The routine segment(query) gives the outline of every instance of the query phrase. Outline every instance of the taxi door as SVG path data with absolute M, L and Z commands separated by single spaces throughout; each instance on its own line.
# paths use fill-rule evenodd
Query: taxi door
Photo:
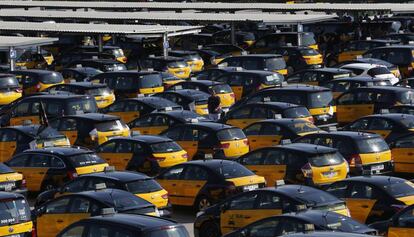
M 404 137 L 397 140 L 391 146 L 392 157 L 394 158 L 394 171 L 397 173 L 410 173 L 414 172 L 414 139 L 413 135 L 408 135 L 410 136 L 404 136 Z
M 32 124 L 38 124 L 39 122 L 39 111 L 40 103 L 38 102 L 26 102 L 18 104 L 11 112 L 10 125 L 12 126 L 21 125 L 26 121 L 31 121 Z
M 4 162 L 11 158 L 15 152 L 17 143 L 16 145 L 17 134 L 16 132 L 10 129 L 4 129 L 0 131 L 0 162 Z
M 157 135 L 169 128 L 169 125 L 172 121 L 168 118 L 164 116 L 156 116 L 152 118 L 151 125 L 148 129 L 149 130 L 147 134 L 153 135 Z
M 193 206 L 195 202 L 197 197 L 200 193 L 200 190 L 206 185 L 208 178 L 209 180 L 209 175 L 207 171 L 200 167 L 194 166 L 187 166 L 185 170 L 184 169 L 184 174 L 183 178 L 180 182 L 181 191 L 180 191 L 182 198 L 180 205 Z
M 374 188 L 368 185 L 360 183 L 353 183 L 350 188 L 348 193 L 345 199 L 346 204 L 350 211 L 351 217 L 356 220 L 362 223 L 365 223 L 370 215 L 372 209 L 377 201 L 375 198 L 376 193 Z
M 236 101 L 240 100 L 242 98 L 244 91 L 243 85 L 244 83 L 243 75 L 233 74 L 227 79 L 229 80 L 225 83 L 228 83 L 232 90 L 234 94 L 235 100 Z
M 14 170 L 19 173 L 23 174 L 23 175 L 27 181 L 27 187 L 28 191 L 33 192 L 41 191 L 43 181 L 47 175 L 47 173 L 49 169 L 49 167 L 13 167 Z M 40 156 L 38 157 L 34 157 L 36 158 L 40 158 Z M 33 162 L 32 165 L 34 165 Z
M 180 203 L 185 203 L 181 195 L 182 195 L 182 186 L 181 186 L 183 170 L 184 170 L 184 166 L 180 165 L 181 166 L 174 167 L 170 169 L 159 175 L 156 179 L 156 180 L 164 189 L 168 191 L 169 200 L 171 204 L 176 205 L 183 205 Z
M 195 154 L 197 153 L 199 144 L 198 143 L 199 137 L 204 135 L 206 132 L 191 128 L 185 128 L 182 135 L 180 139 L 176 141 L 187 153 L 190 161 L 191 160 L 192 160 Z
M 242 129 L 257 121 L 262 120 L 255 116 L 253 117 L 252 111 L 253 107 L 249 106 L 245 106 L 245 107 L 240 108 L 233 111 L 229 113 L 228 118 L 226 122 L 226 124 L 241 128 Z M 262 119 L 263 119 L 267 118 L 266 117 L 265 115 Z
M 395 215 L 392 219 L 392 221 L 389 228 L 388 229 L 387 237 L 410 237 L 414 236 L 414 222 L 412 221 L 414 218 L 414 207 L 410 207 L 406 209 Z
M 64 118 L 60 120 L 59 126 L 57 130 L 66 136 L 69 140 L 71 145 L 74 145 L 78 138 L 78 130 L 77 123 L 76 119 L 70 118 Z
M 337 114 L 337 119 L 338 123 L 348 123 L 353 121 L 358 118 L 355 114 L 356 110 L 356 109 L 359 105 L 356 104 L 355 95 L 352 93 L 345 93 L 340 96 L 337 100 L 336 110 Z
M 134 145 L 132 142 L 124 141 L 117 141 L 116 143 L 115 152 L 113 153 L 106 153 L 106 154 L 103 158 L 111 165 L 115 166 L 116 170 L 126 170 L 127 167 L 130 162 L 134 156 Z

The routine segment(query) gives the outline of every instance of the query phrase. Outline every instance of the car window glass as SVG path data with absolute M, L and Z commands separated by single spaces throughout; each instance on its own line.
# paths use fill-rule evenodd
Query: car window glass
M 98 152 L 109 153 L 115 152 L 114 151 L 116 143 L 114 142 L 109 142 L 101 146 L 97 149 Z
M 51 157 L 48 156 L 35 154 L 30 157 L 30 167 L 42 167 L 40 168 L 50 167 L 50 163 Z
M 362 119 L 358 120 L 351 124 L 350 127 L 353 130 L 363 130 L 368 128 L 368 126 L 369 120 L 367 119 Z
M 280 234 L 285 235 L 292 233 L 298 233 L 303 232 L 305 228 L 304 229 L 304 224 L 296 221 L 290 221 L 284 220 L 283 223 L 283 227 L 281 227 L 282 233 Z
M 398 227 L 414 228 L 414 209 L 412 208 L 408 208 L 408 210 L 404 211 L 403 212 L 398 218 Z
M 85 191 L 86 189 L 84 187 L 86 179 L 84 178 L 78 178 L 76 179 L 75 179 L 71 182 L 65 185 L 64 187 L 64 191 L 67 192 L 74 192 Z
M 280 165 L 285 164 L 285 152 L 284 152 L 280 150 L 269 150 L 266 154 L 264 160 L 264 165 Z
M 263 162 L 263 158 L 264 152 L 262 151 L 255 151 L 248 154 L 240 160 L 243 165 L 261 165 Z
M 127 112 L 131 111 L 133 112 L 140 111 L 141 111 L 145 108 L 142 105 L 133 101 L 130 101 L 126 102 L 126 105 L 124 110 L 122 111 L 129 111 Z
M 115 153 L 132 153 L 133 151 L 133 147 L 131 142 L 125 141 L 118 141 L 117 144 L 115 151 Z
M 50 167 L 57 168 L 64 168 L 65 166 L 64 162 L 59 158 L 57 157 L 52 157 L 51 156 Z
M 349 94 L 345 94 L 338 99 L 338 104 L 341 105 L 347 105 L 354 104 L 355 102 L 355 95 L 352 93 L 347 93 Z
M 260 195 L 260 199 L 258 205 L 258 209 L 282 209 L 282 205 L 281 198 L 278 196 L 271 193 L 263 193 Z
M 238 109 L 232 113 L 230 114 L 229 118 L 232 119 L 245 119 L 250 117 L 251 107 L 244 107 L 239 109 Z
M 176 167 L 178 168 L 173 168 L 166 172 L 161 176 L 163 178 L 161 179 L 171 180 L 175 180 L 180 179 L 180 177 L 183 171 L 184 167 Z
M 113 104 L 108 108 L 108 112 L 122 112 L 129 111 L 131 110 L 125 109 L 124 111 L 124 108 L 125 102 L 117 102 Z
M 181 135 L 183 128 L 179 127 L 180 128 L 175 128 L 169 129 L 166 133 L 165 131 L 164 135 L 171 139 L 176 141 L 180 140 L 184 140 L 180 138 L 181 136 Z
M 256 223 L 252 225 L 249 229 L 249 235 L 247 236 L 254 237 L 270 237 L 279 236 L 276 234 L 279 229 L 278 224 L 279 226 L 279 220 L 267 220 L 265 221 Z
M 84 198 L 76 197 L 72 199 L 71 204 L 69 209 L 69 213 L 86 213 L 90 212 L 91 204 L 91 202 Z
M 46 207 L 45 213 L 49 214 L 53 214 L 64 213 L 67 211 L 67 207 L 69 206 L 70 199 L 69 197 L 66 197 L 50 202 Z
M 62 119 L 60 125 L 59 131 L 76 131 L 77 129 L 77 124 L 75 119 L 68 118 L 66 119 Z
M 186 180 L 208 180 L 208 172 L 204 169 L 200 167 L 196 166 L 188 166 L 185 170 L 183 175 L 183 179 Z
M 69 229 L 64 232 L 61 236 L 62 237 L 81 237 L 83 234 L 83 230 L 84 232 L 85 227 L 81 225 L 77 226 L 76 226 Z
M 359 92 L 357 93 L 356 94 L 356 103 L 359 104 L 371 104 L 377 101 L 378 94 L 377 93 L 369 92 Z
M 256 200 L 258 197 L 258 193 L 254 192 L 255 193 L 248 193 L 244 195 L 238 197 L 232 200 L 231 201 L 229 207 L 230 210 L 243 210 L 254 209 Z
M 344 182 L 338 182 L 340 183 L 335 183 L 329 186 L 328 190 L 326 191 L 333 195 L 339 198 L 345 198 L 346 196 L 347 191 L 348 187 L 348 184 Z
M 369 126 L 369 130 L 392 130 L 393 128 L 393 124 L 389 121 L 384 119 L 378 118 L 373 118 L 370 123 Z
M 414 148 L 414 137 L 412 136 L 407 136 L 402 138 L 401 138 L 396 141 L 395 143 L 395 147 L 398 148 Z
M 151 126 L 168 126 L 169 124 L 169 120 L 166 116 L 162 116 L 158 115 L 158 116 L 153 117 Z
M 17 139 L 17 135 L 16 131 L 10 130 L 12 129 L 4 129 L 0 131 L 0 141 L 3 142 L 9 142 L 16 141 Z
M 48 115 L 59 116 L 63 114 L 63 107 L 62 103 L 56 102 L 47 101 L 49 102 L 46 105 L 46 114 Z
M 30 103 L 28 102 L 24 103 L 22 103 L 18 104 L 16 108 L 14 110 L 14 114 L 17 116 L 23 116 L 28 115 L 29 111 L 29 107 Z
M 264 123 L 261 128 L 260 135 L 262 135 L 267 136 L 265 135 L 277 136 L 281 135 L 281 127 L 275 124 L 269 123 Z
M 254 124 L 244 129 L 244 132 L 246 136 L 248 136 L 259 135 L 262 125 L 260 124 Z
M 253 107 L 250 118 L 267 118 L 267 109 L 263 107 Z
M 137 235 L 135 233 L 135 235 L 126 230 L 109 226 L 105 226 L 91 225 L 91 226 L 86 237 L 132 237 Z
M 375 191 L 373 187 L 364 184 L 356 183 L 351 186 L 350 194 L 350 198 L 359 199 L 375 199 L 376 195 L 375 196 Z
M 147 127 L 151 126 L 151 122 L 153 117 L 151 116 L 148 116 L 141 118 L 134 121 L 133 123 L 134 125 L 132 126 L 137 127 Z

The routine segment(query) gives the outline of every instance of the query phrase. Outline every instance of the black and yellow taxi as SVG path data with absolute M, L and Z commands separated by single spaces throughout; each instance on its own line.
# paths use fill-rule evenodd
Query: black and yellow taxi
M 249 146 L 251 151 L 255 150 L 259 148 L 272 146 L 277 145 L 283 140 L 289 139 L 292 140 L 304 136 L 308 134 L 319 133 L 324 132 L 312 123 L 301 119 L 283 119 L 279 118 L 277 119 L 270 119 L 258 121 L 251 124 L 243 129 L 243 130 L 249 141 Z
M 384 138 L 387 143 L 389 143 L 400 136 L 413 133 L 414 129 L 414 115 L 404 114 L 378 114 L 366 116 L 356 120 L 353 122 L 343 127 L 343 130 L 356 131 L 361 131 L 373 133 L 380 135 Z
M 85 67 L 91 67 L 99 70 L 104 72 L 113 71 L 122 71 L 127 70 L 127 69 L 126 65 L 114 59 L 105 59 L 95 58 L 92 58 L 88 59 L 84 59 L 71 61 L 69 64 L 65 65 L 66 68 Z
M 171 167 L 157 176 L 156 179 L 169 193 L 169 199 L 172 205 L 191 206 L 198 210 L 203 210 L 212 204 L 220 201 L 225 198 L 238 193 L 257 189 L 265 186 L 265 181 L 263 177 L 256 175 L 241 165 L 233 161 L 223 160 L 201 160 L 199 161 L 191 161 Z
M 254 54 L 250 55 L 245 55 L 228 57 L 222 60 L 217 66 L 232 67 L 239 67 L 243 68 L 247 70 L 261 70 L 280 73 L 280 74 L 285 75 L 288 73 L 286 63 L 284 59 L 281 55 L 271 54 Z
M 141 70 L 145 70 L 152 69 L 156 71 L 163 72 L 168 72 L 173 75 L 180 79 L 185 79 L 189 78 L 192 70 L 191 71 L 191 66 L 187 64 L 186 60 L 182 58 L 170 56 L 165 57 L 163 56 L 154 56 L 150 55 L 152 56 L 142 59 L 139 63 L 139 67 Z
M 136 119 L 141 117 L 147 114 L 158 111 L 163 111 L 182 110 L 181 106 L 169 100 L 163 98 L 157 97 L 140 97 L 136 98 L 132 98 L 117 100 L 109 106 L 101 110 L 102 113 L 119 116 L 124 122 L 129 123 Z
M 89 67 L 76 67 L 74 68 L 65 68 L 60 71 L 64 79 L 65 83 L 70 83 L 73 81 L 78 82 L 82 82 L 86 81 L 90 78 L 98 74 L 103 73 L 103 71 L 101 71 L 95 68 Z
M 226 235 L 223 237 L 232 237 L 255 236 L 268 237 L 283 236 L 288 233 L 295 233 L 319 231 L 330 231 L 365 234 L 372 235 L 377 235 L 377 231 L 351 218 L 331 211 L 319 210 L 307 210 L 301 212 L 293 213 L 289 213 L 277 216 L 272 216 L 259 220 Z
M 95 83 L 87 82 L 72 82 L 74 83 L 54 85 L 44 90 L 52 94 L 56 92 L 67 92 L 75 94 L 86 95 L 94 96 L 97 104 L 98 108 L 104 108 L 112 104 L 115 100 L 115 94 L 109 88 L 106 84 Z
M 408 134 L 397 137 L 393 139 L 389 140 L 389 144 L 391 151 L 394 163 L 394 172 L 401 176 L 406 176 L 411 178 L 414 170 L 414 161 L 413 157 L 414 153 L 414 133 L 408 133 Z
M 343 157 L 347 160 L 350 168 L 350 174 L 355 175 L 359 175 L 363 174 L 364 170 L 379 174 L 391 173 L 394 166 L 390 148 L 383 138 L 377 134 L 360 132 L 346 131 L 331 131 L 327 133 L 308 134 L 295 140 L 295 142 L 303 143 L 307 143 L 335 148 L 340 152 Z
M 242 68 L 238 67 L 226 67 L 220 66 L 218 67 L 206 69 L 200 72 L 195 73 L 193 76 L 193 77 L 198 79 L 196 80 L 213 80 L 213 81 L 219 77 L 227 73 L 237 71 L 243 70 Z
M 50 237 L 55 236 L 66 227 L 75 222 L 93 216 L 101 215 L 103 209 L 112 208 L 118 213 L 135 214 L 142 214 L 155 216 L 159 216 L 157 208 L 149 202 L 127 191 L 116 189 L 100 189 L 93 191 L 86 191 L 77 193 L 67 194 L 47 202 L 37 207 L 33 211 L 34 222 L 38 237 Z M 100 187 L 105 185 L 96 185 Z
M 287 234 L 283 236 L 285 237 L 372 237 L 372 235 L 360 234 L 344 232 L 330 231 L 311 231 L 313 232 L 305 233 L 301 233 Z
M 25 196 L 27 196 L 27 192 L 26 181 L 22 174 L 15 171 L 3 163 L 0 163 L 0 191 L 11 192 L 21 194 Z
M 128 125 L 132 131 L 137 131 L 141 134 L 146 135 L 157 135 L 161 133 L 165 130 L 178 124 L 188 123 L 195 122 L 207 122 L 212 121 L 207 118 L 194 112 L 186 110 L 174 110 L 176 111 L 157 112 L 153 112 L 143 116 L 141 118 L 131 121 Z
M 234 32 L 236 44 L 237 45 L 241 47 L 246 48 L 250 46 L 254 43 L 256 38 L 254 33 L 249 31 L 243 31 L 240 29 Z M 231 42 L 231 28 L 230 30 L 229 28 L 214 32 L 212 36 L 215 43 L 222 43 L 222 44 Z
M 86 113 L 88 114 L 71 115 L 58 118 L 50 121 L 50 126 L 67 136 L 73 146 L 74 145 L 88 147 L 95 147 L 107 141 L 111 138 L 120 136 L 125 137 L 130 136 L 130 129 L 118 116 L 95 113 Z
M 63 84 L 64 82 L 63 76 L 58 72 L 43 70 L 32 69 L 30 70 L 19 70 L 11 71 L 10 73 L 15 75 L 22 87 L 23 91 L 25 95 L 31 94 L 42 91 L 51 86 L 58 84 Z
M 0 128 L 0 162 L 6 161 L 14 155 L 19 153 L 27 149 L 32 149 L 36 148 L 62 146 L 70 146 L 70 142 L 66 136 L 61 134 L 52 128 L 38 125 L 27 125 L 23 126 L 16 126 L 4 127 Z
M 183 107 L 183 109 L 193 111 L 201 115 L 208 115 L 208 107 L 207 103 L 210 96 L 210 94 L 204 92 L 199 90 L 189 89 L 181 89 L 183 90 L 170 91 L 170 90 L 152 95 L 155 97 L 167 99 Z
M 388 46 L 375 48 L 370 50 L 363 54 L 363 57 L 372 58 L 378 58 L 389 62 L 399 67 L 399 69 L 403 78 L 409 77 L 413 75 L 414 59 L 414 45 L 395 45 L 391 46 Z
M 167 55 L 184 59 L 191 69 L 191 72 L 198 72 L 203 70 L 204 66 L 204 61 L 196 51 L 180 50 L 170 50 Z
M 408 237 L 413 236 L 414 232 L 414 225 L 412 221 L 414 217 L 414 205 L 411 205 L 393 215 L 389 220 L 376 222 L 370 225 L 373 228 L 379 229 L 381 234 L 385 236 L 392 237 Z
M 400 178 L 389 176 L 371 176 L 359 176 L 345 179 L 345 180 L 334 183 L 328 187 L 326 191 L 346 202 L 351 214 L 352 218 L 363 223 L 372 223 L 377 221 L 386 220 L 401 210 L 406 206 L 414 204 L 414 184 L 407 180 Z
M 356 58 L 361 56 L 367 51 L 371 49 L 380 47 L 387 46 L 394 44 L 398 44 L 398 41 L 393 40 L 381 39 L 366 39 L 364 40 L 358 40 L 349 42 L 345 44 L 343 48 L 342 48 L 334 61 L 335 62 L 339 63 L 356 59 Z
M 22 97 L 22 90 L 20 86 L 18 81 L 14 75 L 10 74 L 0 74 L 0 107 L 8 104 Z
M 189 237 L 189 234 L 184 226 L 173 221 L 163 218 L 159 218 L 151 216 L 126 214 L 118 214 L 113 213 L 100 216 L 92 217 L 75 222 L 64 229 L 57 235 L 57 237 L 80 236 L 85 236 L 89 235 L 94 236 L 106 236 L 109 232 L 111 236 L 170 236 Z
M 361 87 L 352 89 L 339 96 L 336 100 L 336 110 L 337 120 L 339 124 L 344 124 L 349 123 L 364 116 L 370 115 L 381 112 L 382 109 L 387 109 L 392 106 L 403 104 L 410 104 L 414 99 L 414 90 L 409 88 L 386 86 L 374 86 L 370 87 Z
M 324 191 L 312 187 L 301 185 L 283 185 L 275 187 L 270 187 L 242 193 L 227 199 L 202 211 L 198 214 L 194 224 L 195 237 L 221 236 L 246 226 L 249 224 L 264 218 L 297 211 L 300 208 L 306 208 L 314 210 L 327 211 L 335 212 L 342 215 L 349 216 L 349 211 L 344 202 L 332 195 Z M 262 236 L 276 236 L 274 235 L 252 235 L 257 237 Z M 208 235 L 213 232 L 215 235 Z
M 43 106 L 48 119 L 51 119 L 66 115 L 72 115 L 80 113 L 88 113 L 97 112 L 98 109 L 95 100 L 92 96 L 80 95 L 57 94 L 57 95 L 42 94 L 40 95 L 27 96 L 13 104 L 2 116 L 1 121 L 3 126 L 11 125 L 12 126 L 24 124 L 27 120 L 34 124 L 38 124 L 39 122 L 40 104 L 42 103 Z
M 168 72 L 162 72 L 160 73 L 163 81 L 164 90 L 168 89 L 171 86 L 177 83 L 185 81 L 184 79 L 181 79 L 175 76 Z
M 175 91 L 185 89 L 190 89 L 202 91 L 210 94 L 213 92 L 220 97 L 220 105 L 224 111 L 235 103 L 235 95 L 232 90 L 232 89 L 229 85 L 225 83 L 207 80 L 196 80 L 186 81 L 180 82 L 168 88 L 169 91 Z
M 238 162 L 257 174 L 265 177 L 267 182 L 268 186 L 274 185 L 277 180 L 286 180 L 284 182 L 305 184 L 315 186 L 325 186 L 337 181 L 345 179 L 349 172 L 348 164 L 341 154 L 334 148 L 310 144 L 300 143 L 287 144 L 276 146 L 260 148 L 244 155 L 238 159 Z
M 136 97 L 140 94 L 148 95 L 164 91 L 163 83 L 162 78 L 159 72 L 149 71 L 142 72 L 132 71 L 122 71 L 120 72 L 108 72 L 99 74 L 89 79 L 89 81 L 94 82 L 107 84 L 110 89 L 113 90 L 117 98 L 132 98 Z
M 337 79 L 332 80 L 325 83 L 323 83 L 323 86 L 328 88 L 332 90 L 333 95 L 335 99 L 337 98 L 344 93 L 354 88 L 364 87 L 381 86 L 392 86 L 390 80 L 386 79 L 382 79 L 363 76 L 357 76 L 355 77 L 348 77 Z
M 296 46 L 300 45 L 309 47 L 313 49 L 317 50 L 318 48 L 317 42 L 316 42 L 314 33 L 310 32 L 275 32 L 277 33 L 268 34 L 257 40 L 248 50 L 253 53 L 266 53 L 270 50 L 276 47 L 281 46 L 291 45 Z
M 274 48 L 266 53 L 272 53 L 282 55 L 287 65 L 288 73 L 292 73 L 303 69 L 310 68 L 321 67 L 323 64 L 323 56 L 316 50 L 312 48 L 304 46 L 280 46 Z
M 249 146 L 248 139 L 240 128 L 222 124 L 210 122 L 197 122 L 191 123 L 179 124 L 164 131 L 161 135 L 166 136 L 175 141 L 188 153 L 188 159 L 190 160 L 194 159 L 215 158 L 234 159 L 249 152 Z
M 210 45 L 205 45 L 201 47 L 203 48 L 196 50 L 203 59 L 205 64 L 205 67 L 210 65 L 211 66 L 217 65 L 219 63 L 225 58 L 231 56 L 238 56 L 243 55 L 248 53 L 242 48 L 232 44 L 208 44 Z
M 63 184 L 67 181 L 71 180 L 81 175 L 97 172 L 102 172 L 108 164 L 91 150 L 81 148 L 63 147 L 47 147 L 49 148 L 33 149 L 26 150 L 21 153 L 14 156 L 9 160 L 5 164 L 17 172 L 22 173 L 26 180 L 27 188 L 29 192 L 37 192 L 57 187 Z
M 410 32 L 402 32 L 404 31 L 400 32 L 390 33 L 385 36 L 388 39 L 394 40 L 400 42 L 402 44 L 411 44 L 414 38 L 414 35 Z
M 102 47 L 102 53 L 110 54 L 111 55 L 118 61 L 122 63 L 126 63 L 127 62 L 127 58 L 121 48 L 117 46 L 113 46 L 106 45 Z M 99 47 L 94 45 L 83 45 L 76 48 L 69 50 L 72 52 L 93 52 L 98 53 L 99 51 Z
M 284 77 L 279 73 L 266 71 L 252 70 L 238 70 L 233 72 L 229 72 L 215 79 L 215 80 L 219 82 L 228 84 L 231 88 L 234 94 L 237 101 L 244 97 L 249 95 L 262 89 L 282 85 L 284 81 Z
M 317 68 L 313 69 L 305 69 L 298 72 L 294 73 L 287 78 L 287 82 L 291 84 L 299 83 L 304 84 L 319 86 L 324 86 L 324 84 L 332 80 L 340 78 L 346 78 L 352 76 L 352 72 L 348 70 L 344 69 L 336 68 Z
M 187 161 L 188 157 L 187 152 L 180 147 L 176 142 L 166 137 L 156 136 L 141 135 L 137 136 L 122 138 L 114 138 L 100 145 L 96 150 L 98 155 L 111 165 L 115 167 L 119 170 L 129 170 L 138 171 L 150 174 L 157 174 L 161 170 Z
M 105 172 L 101 172 L 83 175 L 73 180 L 66 183 L 58 188 L 46 191 L 38 195 L 36 199 L 36 206 L 37 206 L 55 198 L 71 193 L 75 193 L 95 190 L 95 186 L 99 184 L 105 184 L 106 188 L 118 189 L 130 192 L 137 196 L 150 202 L 157 207 L 161 216 L 167 216 L 171 214 L 170 206 L 168 200 L 168 192 L 164 189 L 152 178 L 144 174 L 135 172 L 109 170 L 105 169 Z
M 260 102 L 256 103 L 244 104 L 229 111 L 222 117 L 220 121 L 227 124 L 241 128 L 244 128 L 249 125 L 255 122 L 266 119 L 272 119 L 278 116 L 282 118 L 287 118 L 302 119 L 306 121 L 313 122 L 313 118 L 309 111 L 305 106 L 293 104 L 282 102 Z
M 326 126 L 336 123 L 336 107 L 334 103 L 332 92 L 327 88 L 317 86 L 303 85 L 296 84 L 298 85 L 291 85 L 287 86 L 263 89 L 252 95 L 247 97 L 238 104 L 238 105 L 261 102 L 283 102 L 306 106 L 310 113 L 313 117 L 315 125 L 322 126 Z
M 16 57 L 15 61 L 16 67 L 24 68 L 29 69 L 44 69 L 53 62 L 53 55 L 49 54 L 47 57 L 46 54 L 48 53 L 43 50 L 39 50 L 41 51 L 39 52 L 33 48 L 29 48 L 27 49 L 17 49 L 16 52 Z
M 33 225 L 29 203 L 23 195 L 14 193 L 4 192 L 0 192 L 0 236 L 17 236 L 26 237 L 33 236 Z

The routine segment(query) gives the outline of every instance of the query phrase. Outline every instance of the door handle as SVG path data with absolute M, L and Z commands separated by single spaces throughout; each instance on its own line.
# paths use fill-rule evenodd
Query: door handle
M 46 174 L 44 172 L 40 172 L 37 174 Z
M 172 186 L 176 186 L 176 184 L 172 184 Z
M 10 148 L 16 148 L 16 146 L 10 146 Z
M 272 142 L 279 142 L 276 140 L 272 140 Z
M 407 154 L 410 156 L 414 155 L 414 153 L 410 152 Z
M 257 173 L 259 171 L 255 170 L 251 170 L 252 172 Z
M 256 142 L 256 140 L 252 140 L 252 142 Z
M 277 172 L 279 173 L 286 173 L 282 170 L 281 170 L 279 171 Z
M 244 219 L 250 219 L 252 217 L 250 216 L 245 216 Z
M 124 161 L 129 161 L 129 159 L 124 159 Z
M 201 185 L 196 185 L 196 187 L 201 187 Z
M 196 147 L 198 145 L 196 144 L 192 144 L 193 147 Z
M 370 206 L 366 205 L 363 205 L 360 207 L 364 208 L 368 208 Z
M 57 222 L 59 223 L 63 223 L 63 220 L 58 219 Z

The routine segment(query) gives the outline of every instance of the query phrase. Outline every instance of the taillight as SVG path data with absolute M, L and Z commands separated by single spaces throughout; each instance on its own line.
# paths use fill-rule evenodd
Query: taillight
M 39 84 L 38 85 L 37 83 L 36 88 L 38 91 L 41 87 L 41 85 Z
M 15 88 L 15 92 L 20 93 L 22 92 L 22 89 L 21 88 L 17 88 L 16 90 Z
M 161 196 L 163 199 L 168 199 L 168 193 L 164 194 Z
M 165 157 L 158 157 L 152 156 L 148 159 L 152 160 L 160 162 L 158 161 L 163 161 L 167 158 Z
M 247 146 L 249 146 L 249 142 L 246 138 L 246 140 L 243 140 L 243 143 Z
M 185 153 L 183 155 L 182 153 L 182 158 L 187 159 L 188 159 L 188 155 L 189 154 Z
M 312 168 L 310 164 L 311 163 L 307 163 L 301 168 L 301 172 L 302 171 L 304 176 L 308 178 L 312 178 L 313 177 L 313 173 Z
M 362 166 L 362 161 L 360 155 L 356 154 L 352 155 L 351 156 L 351 157 L 349 161 L 349 166 L 352 167 L 357 167 Z
M 309 122 L 314 123 L 315 121 L 313 117 L 309 117 L 308 120 Z
M 74 171 L 69 171 L 68 170 L 67 175 L 70 180 L 72 180 L 78 177 L 78 174 Z
M 27 184 L 26 179 L 22 179 L 21 186 L 22 188 L 26 188 L 27 186 Z
M 31 237 L 32 235 L 32 237 L 36 237 L 37 235 L 35 227 L 32 227 Z
M 235 94 L 234 93 L 230 93 L 230 96 L 233 98 L 235 98 Z
M 230 143 L 221 143 L 220 146 L 221 149 L 228 149 L 230 147 Z
M 232 182 L 228 182 L 230 181 L 226 182 L 225 193 L 227 195 L 231 195 L 235 193 L 236 191 L 236 187 L 234 183 Z

